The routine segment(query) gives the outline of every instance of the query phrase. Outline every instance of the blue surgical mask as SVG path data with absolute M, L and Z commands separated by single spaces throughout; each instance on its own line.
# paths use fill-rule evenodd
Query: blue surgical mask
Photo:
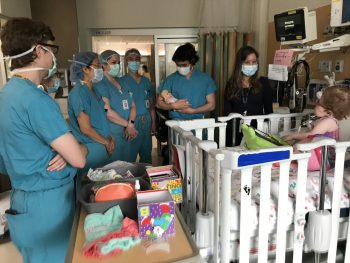
M 258 68 L 258 64 L 252 65 L 244 65 L 243 63 L 241 71 L 244 75 L 249 76 L 249 77 L 254 75 L 257 72 Z
M 97 68 L 99 69 L 93 68 L 94 70 L 94 77 L 92 81 L 94 83 L 96 83 L 100 82 L 103 78 L 103 72 L 102 68 Z
M 114 77 L 117 77 L 119 75 L 120 69 L 120 64 L 110 64 L 109 67 L 110 65 L 109 73 L 108 71 L 109 75 L 110 75 Z
M 61 81 L 61 80 L 57 78 L 57 79 L 54 80 L 54 82 L 53 86 L 47 88 L 47 90 L 49 94 L 54 93 L 56 93 L 59 87 L 60 87 Z
M 128 68 L 131 70 L 129 71 L 136 72 L 140 66 L 141 63 L 138 61 L 129 61 L 128 64 Z

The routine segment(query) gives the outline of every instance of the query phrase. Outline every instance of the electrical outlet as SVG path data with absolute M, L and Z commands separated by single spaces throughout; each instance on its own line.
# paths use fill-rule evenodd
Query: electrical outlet
M 344 68 L 344 60 L 338 60 L 336 61 L 335 62 L 334 71 L 337 72 L 343 72 Z
M 319 61 L 319 66 L 318 64 L 319 72 L 324 73 L 331 72 L 332 70 L 332 61 L 328 60 L 322 60 L 324 61 Z

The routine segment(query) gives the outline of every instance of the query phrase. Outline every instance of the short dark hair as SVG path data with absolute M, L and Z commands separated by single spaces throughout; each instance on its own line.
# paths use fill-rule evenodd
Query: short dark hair
M 24 52 L 30 49 L 35 45 L 41 43 L 46 43 L 49 41 L 54 41 L 55 38 L 51 30 L 47 25 L 42 22 L 33 20 L 28 18 L 15 18 L 9 20 L 4 26 L 1 31 L 0 37 L 2 42 L 1 47 L 4 56 L 14 56 Z M 24 67 L 28 65 L 35 60 L 36 56 L 34 52 L 32 52 L 16 59 L 12 59 L 11 64 L 11 70 L 18 68 Z
M 175 63 L 177 62 L 184 61 L 188 61 L 193 65 L 195 65 L 199 59 L 199 57 L 194 47 L 191 43 L 187 43 L 177 48 L 172 58 L 172 59 Z

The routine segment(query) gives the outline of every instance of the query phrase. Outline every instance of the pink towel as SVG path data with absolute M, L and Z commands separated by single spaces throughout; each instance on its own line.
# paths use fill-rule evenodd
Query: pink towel
M 123 221 L 121 230 L 108 233 L 107 235 L 95 240 L 90 243 L 86 245 L 83 251 L 83 255 L 87 257 L 103 258 L 103 257 L 115 255 L 120 253 L 123 251 L 120 249 L 116 249 L 107 254 L 102 254 L 100 250 L 100 245 L 102 245 L 108 242 L 109 240 L 117 238 L 130 237 L 138 237 L 139 235 L 137 223 L 133 220 L 126 217 Z

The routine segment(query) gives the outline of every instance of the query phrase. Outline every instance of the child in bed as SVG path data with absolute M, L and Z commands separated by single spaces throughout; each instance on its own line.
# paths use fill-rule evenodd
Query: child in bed
M 292 141 L 296 142 L 311 142 L 314 137 L 321 136 L 329 137 L 338 141 L 339 139 L 339 121 L 350 115 L 350 90 L 340 86 L 327 87 L 314 107 L 315 114 L 319 119 L 313 122 L 307 132 L 291 133 L 283 139 L 288 142 Z M 308 163 L 308 170 L 313 171 L 320 170 L 321 162 L 321 147 L 311 151 L 311 156 Z M 334 148 L 330 148 L 328 156 L 328 169 L 334 167 L 335 159 L 335 153 Z
M 319 117 L 311 126 L 309 132 L 292 133 L 287 136 L 283 139 L 287 141 L 295 140 L 298 142 L 306 139 L 310 137 L 319 136 L 324 136 L 329 137 L 336 140 L 339 140 L 339 121 L 346 118 L 350 115 L 350 89 L 345 88 L 340 86 L 333 86 L 326 89 L 323 93 L 321 97 L 316 103 L 314 111 L 316 116 Z

